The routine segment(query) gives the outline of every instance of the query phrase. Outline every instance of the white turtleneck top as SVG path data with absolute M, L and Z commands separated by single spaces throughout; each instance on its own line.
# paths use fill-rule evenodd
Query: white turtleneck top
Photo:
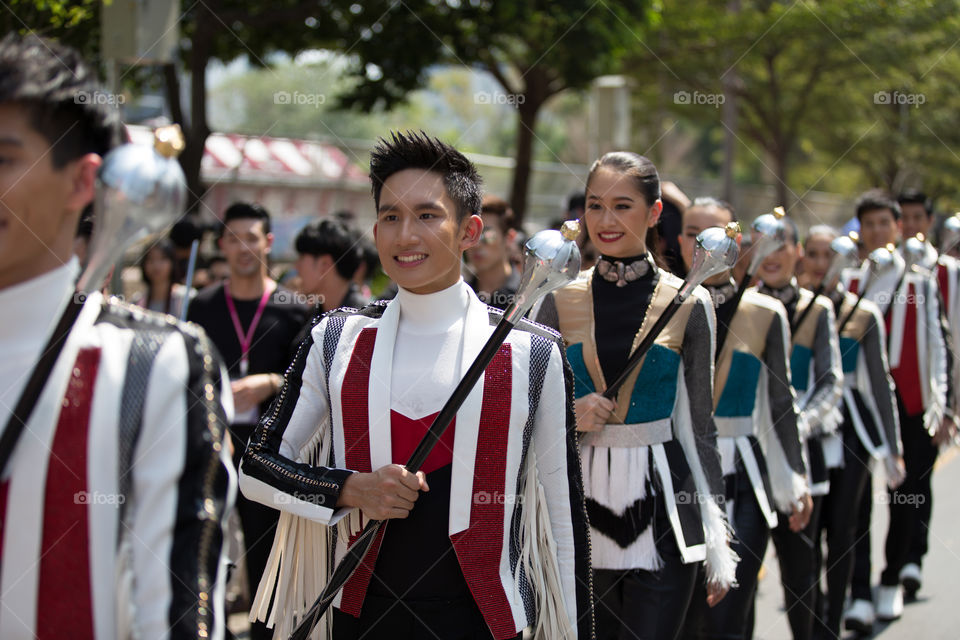
M 459 366 L 463 345 L 463 331 L 469 296 L 466 283 L 462 279 L 453 285 L 435 293 L 419 295 L 400 288 L 396 299 L 400 306 L 400 315 L 393 359 L 395 363 L 403 362 L 403 367 L 394 367 L 391 376 L 391 409 L 411 419 L 419 419 L 439 411 L 459 380 Z
M 0 290 L 0 307 L 3 311 L 4 317 L 0 334 L 0 412 L 6 417 L 12 412 L 44 346 L 74 291 L 74 284 L 79 272 L 79 261 L 74 257 L 64 265 L 27 281 Z

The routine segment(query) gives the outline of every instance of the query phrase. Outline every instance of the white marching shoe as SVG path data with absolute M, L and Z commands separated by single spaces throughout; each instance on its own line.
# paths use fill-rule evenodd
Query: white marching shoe
M 876 615 L 879 620 L 888 621 L 894 620 L 900 618 L 903 612 L 903 589 L 901 585 L 897 584 L 896 586 L 886 586 L 882 585 L 878 586 L 876 594 Z
M 899 575 L 899 579 L 908 597 L 915 597 L 915 595 L 920 589 L 922 585 L 922 579 L 921 570 L 918 564 L 914 563 L 907 563 L 902 569 Z
M 865 635 L 871 635 L 873 631 L 873 627 L 875 620 L 875 613 L 873 604 L 870 600 L 855 599 L 846 611 L 844 615 L 844 624 L 846 629 Z

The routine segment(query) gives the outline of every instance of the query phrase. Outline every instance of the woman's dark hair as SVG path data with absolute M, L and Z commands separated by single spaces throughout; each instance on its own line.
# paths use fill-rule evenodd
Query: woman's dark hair
M 178 265 L 176 258 L 174 246 L 169 239 L 163 238 L 146 250 L 140 258 L 139 264 L 142 280 L 147 284 L 146 296 L 144 306 L 147 306 L 154 296 L 153 284 L 149 279 L 146 272 L 146 264 L 150 253 L 154 250 L 159 250 L 171 263 L 171 270 L 167 290 L 163 297 L 165 304 L 165 308 L 169 309 L 170 301 L 173 285 L 180 280 Z
M 611 170 L 631 178 L 636 189 L 642 194 L 647 205 L 651 206 L 657 201 L 661 199 L 661 184 L 658 172 L 652 161 L 644 156 L 631 152 L 623 151 L 607 152 L 593 163 L 587 178 L 588 187 L 595 174 L 601 170 Z M 667 268 L 660 255 L 660 241 L 659 234 L 655 226 L 647 229 L 645 240 L 646 248 L 660 268 Z

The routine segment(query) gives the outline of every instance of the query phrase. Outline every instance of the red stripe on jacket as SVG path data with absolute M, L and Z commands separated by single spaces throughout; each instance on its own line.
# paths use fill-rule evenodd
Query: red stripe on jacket
M 506 488 L 505 468 L 508 444 L 512 393 L 512 356 L 510 344 L 503 344 L 485 372 L 480 423 L 474 469 L 474 477 L 469 528 L 452 535 L 451 539 L 468 586 L 489 628 L 497 640 L 515 637 L 517 633 L 511 608 L 500 577 L 500 560 L 502 555 Z
M 89 549 L 89 506 L 96 497 L 88 493 L 88 435 L 94 388 L 100 357 L 99 348 L 86 348 L 79 351 L 67 388 L 51 448 L 45 490 L 36 629 L 37 638 L 41 640 L 82 639 L 94 637 Z
M 918 312 L 917 294 L 914 283 L 910 283 L 907 288 L 907 295 L 904 322 L 901 333 L 902 337 L 902 344 L 899 362 L 896 368 L 891 368 L 891 373 L 907 414 L 912 416 L 922 414 L 924 411 L 917 342 Z M 886 325 L 889 336 L 892 329 L 892 302 L 891 309 L 887 311 Z
M 346 466 L 356 472 L 368 473 L 372 471 L 369 437 L 368 396 L 370 370 L 377 329 L 365 328 L 360 333 L 355 343 L 349 364 L 344 377 L 341 394 Z M 365 594 L 371 579 L 377 556 L 385 529 L 381 527 L 364 559 L 344 586 L 339 610 L 359 618 Z M 353 545 L 360 532 L 348 539 L 348 544 Z

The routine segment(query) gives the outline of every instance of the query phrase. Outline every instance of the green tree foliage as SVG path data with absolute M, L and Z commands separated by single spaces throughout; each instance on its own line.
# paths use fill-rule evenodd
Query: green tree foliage
M 675 116 L 731 134 L 739 141 L 738 165 L 759 168 L 774 179 L 780 201 L 791 203 L 810 189 L 834 188 L 852 192 L 874 185 L 895 189 L 923 174 L 930 184 L 940 184 L 938 163 L 947 162 L 955 175 L 960 159 L 948 150 L 956 140 L 957 128 L 949 124 L 956 106 L 956 86 L 945 80 L 956 71 L 957 2 L 953 0 L 897 1 L 837 0 L 781 2 L 770 0 L 730 0 L 726 3 L 692 0 L 666 6 L 659 29 L 628 66 L 648 88 L 640 100 L 657 100 L 650 93 L 655 89 L 675 98 L 660 103 Z M 722 100 L 735 99 L 736 117 L 732 124 L 722 121 Z M 897 104 L 897 100 L 924 100 L 914 94 L 926 96 L 924 104 Z M 710 149 L 717 151 L 719 140 L 712 137 Z
M 403 100 L 410 92 L 424 85 L 430 66 L 440 63 L 459 64 L 487 71 L 500 83 L 499 91 L 473 97 L 479 102 L 507 104 L 517 109 L 515 156 L 516 165 L 510 199 L 519 218 L 524 213 L 539 112 L 548 100 L 567 89 L 584 89 L 596 76 L 616 70 L 620 61 L 632 45 L 633 33 L 656 15 L 649 2 L 638 0 L 620 2 L 569 0 L 535 0 L 528 2 L 495 2 L 491 0 L 461 0 L 402 2 L 384 0 L 356 5 L 356 11 L 341 15 L 341 30 L 352 44 L 344 52 L 356 58 L 352 71 L 360 82 L 342 99 L 344 104 L 369 109 L 377 105 L 390 106 Z
M 0 10 L 0 32 L 5 33 L 15 32 L 23 34 L 31 33 L 58 40 L 80 50 L 88 60 L 96 61 L 99 57 L 99 16 L 100 0 L 74 0 L 70 1 L 50 0 L 6 0 Z

